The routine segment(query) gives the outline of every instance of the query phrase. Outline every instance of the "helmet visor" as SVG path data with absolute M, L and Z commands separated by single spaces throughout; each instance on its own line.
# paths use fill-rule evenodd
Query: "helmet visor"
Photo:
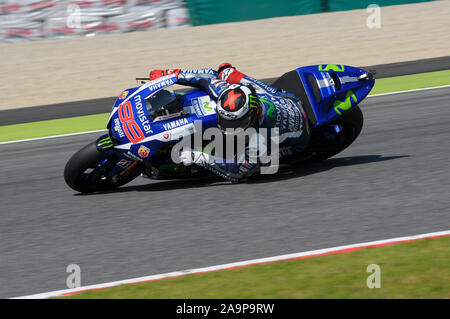
M 234 120 L 224 118 L 218 114 L 217 120 L 219 128 L 223 130 L 224 131 L 227 129 L 236 129 L 241 128 L 245 130 L 251 126 L 253 126 L 255 122 L 257 117 L 257 113 L 255 109 L 251 109 L 247 116 L 237 119 L 232 119 Z

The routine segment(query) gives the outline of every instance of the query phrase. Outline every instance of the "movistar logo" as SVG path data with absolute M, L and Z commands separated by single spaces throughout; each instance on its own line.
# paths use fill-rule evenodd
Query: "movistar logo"
M 337 72 L 343 72 L 345 68 L 344 65 L 341 65 L 327 64 L 324 68 L 323 65 L 319 65 L 318 68 L 319 71 L 326 71 L 331 70 Z
M 143 126 L 144 129 L 147 134 L 152 133 L 154 133 L 153 132 L 149 123 L 149 121 L 146 115 L 145 114 L 144 108 L 141 97 L 140 95 L 136 95 L 134 98 L 135 105 L 138 112 L 138 117 Z
M 210 105 L 209 107 L 210 102 L 203 102 L 203 107 L 208 111 L 212 111 L 213 109 Z
M 356 97 L 350 89 L 349 91 L 347 91 L 345 100 L 344 101 L 336 100 L 333 105 L 334 106 L 334 110 L 340 115 L 342 115 L 341 111 L 339 110 L 345 111 L 349 110 L 352 106 L 352 104 L 351 99 L 352 101 L 352 98 L 355 103 L 357 102 L 357 98 Z

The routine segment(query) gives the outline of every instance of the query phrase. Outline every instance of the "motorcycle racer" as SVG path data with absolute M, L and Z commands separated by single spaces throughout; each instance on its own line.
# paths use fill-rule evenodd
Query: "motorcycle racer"
M 278 128 L 278 135 L 279 151 L 277 156 L 282 157 L 302 151 L 308 144 L 310 137 L 310 130 L 308 120 L 298 97 L 291 93 L 272 87 L 265 83 L 241 73 L 229 63 L 222 63 L 217 72 L 207 68 L 195 70 L 168 69 L 164 70 L 154 70 L 150 72 L 150 81 L 169 74 L 177 74 L 178 84 L 200 88 L 216 101 L 217 124 L 224 134 L 231 134 L 232 130 L 254 128 L 257 132 L 262 128 Z M 236 156 L 232 163 L 223 162 L 211 155 L 197 150 L 184 151 L 180 158 L 185 166 L 194 164 L 208 169 L 214 173 L 232 182 L 241 182 L 261 170 L 261 162 L 249 160 L 249 155 L 257 152 L 258 139 L 262 139 L 259 134 L 254 134 L 246 146 L 243 157 Z

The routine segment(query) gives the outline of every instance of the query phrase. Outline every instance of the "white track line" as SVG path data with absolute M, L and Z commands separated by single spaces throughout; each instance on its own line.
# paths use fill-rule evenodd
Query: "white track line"
M 378 94 L 368 95 L 368 98 L 375 97 L 390 95 L 405 93 L 417 92 L 443 88 L 449 88 L 450 86 L 450 85 L 443 85 L 445 86 L 440 86 L 434 87 L 424 88 L 408 90 L 392 92 Z
M 40 140 L 57 138 L 71 136 L 80 135 L 93 133 L 106 131 L 104 128 L 103 130 L 89 131 L 85 132 L 81 132 L 68 134 L 51 136 L 43 137 L 18 140 L 4 142 L 0 142 L 0 145 L 17 143 L 24 142 Z M 445 86 L 441 86 L 426 88 L 409 90 L 386 93 L 370 95 L 369 94 L 368 98 L 372 97 L 376 97 L 395 94 L 408 93 L 422 91 L 437 89 L 450 87 L 450 85 L 443 85 Z
M 376 247 L 390 245 L 398 243 L 414 241 L 429 238 L 434 238 L 446 236 L 450 236 L 450 230 L 430 233 L 389 239 L 362 243 L 335 247 L 304 252 L 277 256 L 265 258 L 244 261 L 202 268 L 179 271 L 136 278 L 82 287 L 24 296 L 12 299 L 41 299 L 59 296 L 70 295 L 82 291 L 103 289 L 125 284 L 139 283 L 183 276 L 190 274 L 207 273 L 221 270 L 245 267 L 252 265 L 289 260 L 307 258 L 331 254 L 341 253 L 371 247 Z
M 103 130 L 97 130 L 82 132 L 73 133 L 60 135 L 50 136 L 44 137 L 34 138 L 19 140 L 3 142 L 0 142 L 0 145 L 10 144 L 22 142 L 35 141 L 49 139 L 64 137 L 66 137 L 80 135 L 95 133 L 104 132 L 108 131 L 105 129 L 101 129 Z

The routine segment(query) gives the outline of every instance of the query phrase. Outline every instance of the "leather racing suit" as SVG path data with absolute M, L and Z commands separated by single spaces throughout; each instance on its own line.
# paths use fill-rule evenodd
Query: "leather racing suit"
M 229 68 L 219 74 L 214 70 L 207 68 L 193 70 L 168 69 L 169 73 L 177 73 L 178 84 L 199 88 L 208 93 L 211 98 L 216 101 L 222 92 L 232 84 L 239 83 L 250 85 L 255 89 L 261 106 L 258 115 L 258 120 L 255 126 L 256 131 L 266 127 L 268 133 L 273 128 L 278 128 L 278 154 L 279 158 L 302 151 L 308 144 L 310 137 L 310 130 L 308 121 L 299 99 L 294 94 L 272 87 L 265 83 L 241 73 L 234 68 Z M 220 160 L 211 155 L 196 151 L 192 156 L 192 162 L 211 171 L 217 175 L 233 182 L 239 182 L 260 171 L 261 167 L 261 161 L 250 161 L 248 156 L 255 144 L 255 140 L 250 139 L 249 145 L 246 145 L 246 158 L 242 161 L 235 160 L 231 163 Z M 183 162 L 189 166 L 189 160 Z M 273 137 L 269 134 L 268 139 Z

